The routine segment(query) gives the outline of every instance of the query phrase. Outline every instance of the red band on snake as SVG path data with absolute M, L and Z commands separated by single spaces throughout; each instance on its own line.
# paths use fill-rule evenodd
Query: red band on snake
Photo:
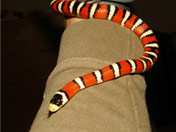
M 116 62 L 103 68 L 77 78 L 73 80 L 67 84 L 62 88 L 56 92 L 50 102 L 49 107 L 49 115 L 50 115 L 56 112 L 66 104 L 76 93 L 85 88 L 107 81 L 114 79 L 127 74 L 136 73 L 140 73 L 144 72 L 148 70 L 153 66 L 156 61 L 159 52 L 159 48 L 158 43 L 156 37 L 153 32 L 147 24 L 141 19 L 134 14 L 129 11 L 117 6 L 104 4 L 93 3 L 81 2 L 73 0 L 74 1 L 68 0 L 53 0 L 51 3 L 53 10 L 64 15 L 69 16 L 74 16 L 87 19 L 102 19 L 109 20 L 121 25 L 122 27 L 126 27 L 132 31 L 138 36 L 142 43 L 144 48 L 144 55 L 137 59 L 132 59 Z

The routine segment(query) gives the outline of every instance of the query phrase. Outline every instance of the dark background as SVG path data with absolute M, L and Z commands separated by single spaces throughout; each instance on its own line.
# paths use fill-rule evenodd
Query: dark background
M 1 58 L 2 86 L 1 94 L 2 104 L 2 114 L 1 112 L 2 128 L 1 128 L 3 132 L 27 132 L 30 127 L 38 109 L 39 109 L 41 103 L 46 81 L 53 68 L 55 67 L 58 55 L 60 37 L 64 29 L 63 22 L 63 17 L 54 13 L 49 5 L 50 1 L 48 0 L 31 0 L 27 1 L 23 0 L 2 0 L 1 15 L 1 50 L 2 54 Z M 174 107 L 176 104 L 176 87 L 175 80 L 176 66 L 175 62 L 176 44 L 176 21 L 175 0 L 136 0 L 135 2 L 129 5 L 137 15 L 147 22 L 156 33 L 160 43 L 160 55 L 156 65 L 154 66 L 152 70 L 146 73 L 147 89 L 146 98 L 152 126 L 154 130 L 152 131 L 163 132 L 176 132 L 176 110 Z

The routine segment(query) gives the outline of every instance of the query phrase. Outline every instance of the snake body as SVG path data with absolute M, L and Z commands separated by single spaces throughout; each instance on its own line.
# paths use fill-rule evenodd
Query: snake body
M 55 93 L 53 97 L 50 101 L 49 108 L 49 115 L 50 115 L 56 112 L 66 104 L 75 94 L 81 90 L 94 85 L 110 80 L 114 79 L 127 74 L 136 73 L 140 73 L 144 72 L 148 70 L 153 66 L 156 61 L 158 57 L 159 49 L 158 43 L 156 37 L 151 29 L 142 19 L 138 17 L 134 14 L 129 11 L 117 6 L 105 4 L 84 2 L 80 2 L 75 0 L 53 0 L 51 3 L 53 10 L 59 13 L 61 13 L 67 16 L 74 16 L 87 19 L 103 19 L 112 21 L 120 25 L 129 29 L 135 33 L 141 41 L 143 45 L 144 49 L 144 53 L 140 58 L 136 59 L 131 59 L 119 61 L 100 69 L 82 76 L 77 78 L 73 80 L 67 84 L 62 88 Z

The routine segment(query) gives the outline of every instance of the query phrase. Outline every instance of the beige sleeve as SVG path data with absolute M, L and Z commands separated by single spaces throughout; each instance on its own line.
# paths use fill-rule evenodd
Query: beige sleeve
M 55 68 L 49 77 L 46 86 L 45 93 L 45 98 L 31 127 L 30 132 L 150 132 L 149 119 L 145 99 L 145 92 L 146 86 L 144 78 L 140 74 L 132 75 L 127 75 L 114 80 L 90 87 L 79 92 L 60 110 L 54 114 L 48 119 L 47 117 L 49 101 L 55 92 L 63 87 L 67 83 L 80 76 L 96 70 L 115 62 L 126 59 L 137 58 L 143 54 L 143 48 L 141 43 L 135 34 L 131 31 L 115 23 L 105 20 L 83 20 L 68 27 L 64 32 L 62 36 L 58 61 Z

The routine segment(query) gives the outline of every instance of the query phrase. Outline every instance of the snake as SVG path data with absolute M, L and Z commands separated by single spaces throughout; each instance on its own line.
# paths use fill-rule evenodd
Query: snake
M 128 74 L 133 74 L 142 73 L 148 71 L 155 64 L 159 54 L 159 47 L 157 39 L 152 29 L 140 18 L 128 10 L 112 4 L 103 4 L 99 2 L 93 2 L 73 0 L 54 0 L 50 3 L 52 8 L 56 13 L 60 13 L 65 16 L 72 17 L 77 17 L 85 19 L 102 19 L 111 21 L 116 23 L 122 26 L 122 27 L 127 28 L 136 34 L 143 46 L 144 50 L 143 54 L 140 58 L 130 59 L 119 61 L 92 72 L 76 78 L 69 82 L 63 87 L 54 93 L 49 103 L 48 112 L 49 110 L 49 116 L 61 109 L 66 103 L 68 103 L 73 96 L 80 91 L 88 87 L 102 83 L 111 80 L 115 79 Z

